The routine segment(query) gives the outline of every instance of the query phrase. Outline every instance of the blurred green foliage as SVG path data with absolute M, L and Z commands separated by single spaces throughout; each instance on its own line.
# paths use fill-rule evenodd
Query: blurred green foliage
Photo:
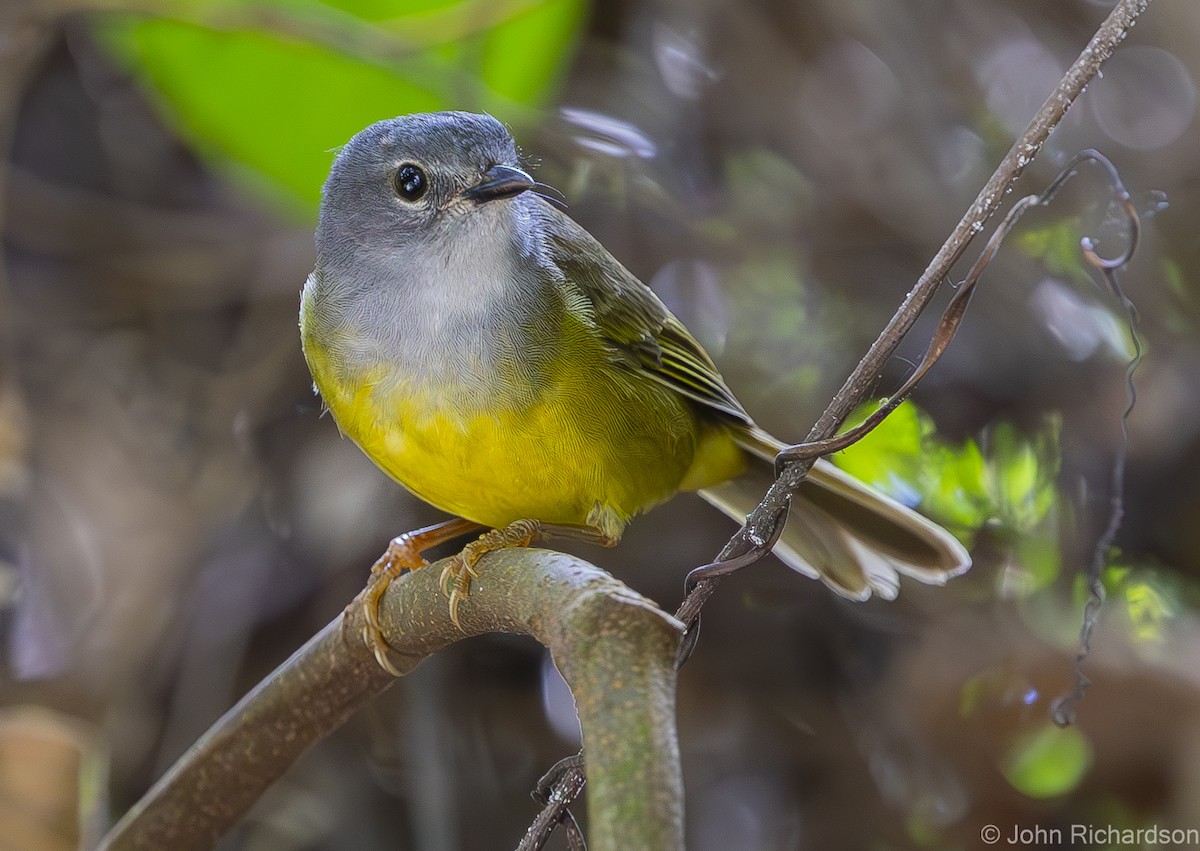
M 1015 245 L 1022 253 L 1041 262 L 1050 273 L 1082 285 L 1090 284 L 1092 280 L 1089 268 L 1084 261 L 1080 246 L 1081 222 L 1075 217 L 1065 217 L 1038 228 L 1023 230 L 1014 236 Z
M 1022 436 L 1010 424 L 1000 423 L 990 429 L 982 443 L 969 439 L 957 447 L 938 437 L 933 421 L 907 400 L 867 436 L 846 451 L 833 456 L 836 465 L 906 503 L 918 503 L 924 513 L 962 534 L 990 522 L 1015 533 L 1020 539 L 1034 539 L 1055 506 L 1055 481 L 1060 464 L 1059 425 L 1055 419 L 1031 436 Z M 873 403 L 862 407 L 850 420 L 851 425 L 862 421 L 877 405 Z
M 1048 722 L 1035 730 L 1016 738 L 1002 761 L 1001 769 L 1005 777 L 1014 788 L 1026 795 L 1035 798 L 1048 798 L 1062 795 L 1074 790 L 1093 762 L 1093 749 L 1085 735 L 1076 727 L 1059 728 Z
M 1154 577 L 1142 574 L 1123 583 L 1124 599 L 1127 615 L 1132 626 L 1135 637 L 1144 642 L 1161 642 L 1164 637 L 1165 625 L 1181 611 L 1178 602 L 1170 592 L 1154 581 Z
M 1032 687 L 1025 677 L 1004 666 L 993 666 L 985 669 L 967 679 L 960 689 L 958 710 L 961 717 L 968 718 L 985 709 L 1010 706 L 1016 703 L 1028 704 L 1025 698 Z
M 149 85 L 169 119 L 210 159 L 313 215 L 333 150 L 369 123 L 404 113 L 455 108 L 492 110 L 510 119 L 552 95 L 584 20 L 585 0 L 514 0 L 491 4 L 476 0 L 416 0 L 401 5 L 383 0 L 277 0 L 267 3 L 237 0 L 164 5 L 164 17 L 114 16 L 100 30 L 103 42 L 140 79 Z
M 1124 562 L 1121 552 L 1114 552 L 1113 563 L 1104 571 L 1103 580 L 1108 599 L 1122 607 L 1132 635 L 1143 649 L 1158 646 L 1166 647 L 1172 628 L 1187 624 L 1187 615 L 1200 605 L 1200 587 L 1194 582 L 1176 573 L 1149 566 L 1133 566 Z M 1075 589 L 1077 602 L 1085 599 L 1088 591 L 1084 582 Z

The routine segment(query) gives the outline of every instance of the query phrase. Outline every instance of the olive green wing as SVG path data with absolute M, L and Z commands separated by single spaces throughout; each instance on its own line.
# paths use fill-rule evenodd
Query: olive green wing
M 711 358 L 651 290 L 624 267 L 593 237 L 571 219 L 551 208 L 546 208 L 544 221 L 549 259 L 570 284 L 574 285 L 591 305 L 595 322 L 605 340 L 612 346 L 614 356 L 686 397 L 745 425 L 752 425 L 751 419 L 728 388 Z

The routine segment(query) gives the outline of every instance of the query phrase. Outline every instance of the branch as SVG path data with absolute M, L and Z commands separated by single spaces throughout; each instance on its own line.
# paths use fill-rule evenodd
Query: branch
M 808 434 L 806 444 L 831 437 L 855 407 L 866 399 L 885 362 L 889 359 L 978 232 L 999 207 L 1002 199 L 1039 151 L 1051 132 L 1125 37 L 1138 16 L 1149 6 L 1151 0 L 1121 0 L 1110 14 L 1011 148 L 896 312 Z M 681 651 L 681 664 L 695 642 L 695 626 L 701 609 L 725 576 L 765 556 L 780 535 L 792 494 L 800 485 L 815 462 L 814 456 L 789 462 L 786 449 L 779 474 L 757 508 L 719 554 L 717 560 L 689 574 L 685 599 L 676 615 L 690 630 Z
M 682 784 L 675 724 L 675 656 L 683 625 L 599 569 L 572 556 L 536 549 L 507 549 L 488 554 L 480 563 L 480 577 L 459 609 L 462 631 L 450 623 L 448 605 L 438 586 L 441 562 L 394 581 L 381 601 L 381 621 L 395 667 L 407 673 L 432 653 L 467 636 L 498 631 L 530 635 L 547 647 L 574 694 L 587 753 L 591 847 L 596 851 L 635 848 L 682 849 Z M 364 624 L 361 593 L 348 608 L 221 718 L 117 824 L 99 847 L 105 851 L 154 848 L 209 849 L 302 753 L 395 681 L 380 667 L 360 637 Z

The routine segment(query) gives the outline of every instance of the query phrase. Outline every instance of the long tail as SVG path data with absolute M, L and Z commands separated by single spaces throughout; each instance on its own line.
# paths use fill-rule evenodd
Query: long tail
M 821 580 L 844 597 L 862 601 L 874 594 L 893 600 L 899 591 L 901 573 L 928 584 L 943 584 L 950 578 L 966 571 L 971 563 L 967 550 L 952 534 L 921 515 L 873 489 L 825 461 L 819 460 L 798 492 L 794 495 L 786 527 L 773 552 L 795 570 Z M 773 479 L 772 460 L 784 444 L 757 427 L 738 435 L 739 442 L 753 455 L 748 471 L 737 478 L 699 492 L 701 496 L 740 523 L 755 507 Z

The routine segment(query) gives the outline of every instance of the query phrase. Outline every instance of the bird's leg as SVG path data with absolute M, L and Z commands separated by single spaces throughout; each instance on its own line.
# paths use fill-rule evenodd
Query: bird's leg
M 394 580 L 405 572 L 427 566 L 428 562 L 423 557 L 423 552 L 462 535 L 484 528 L 480 524 L 461 518 L 454 518 L 447 521 L 402 534 L 391 540 L 385 553 L 372 567 L 368 586 L 363 599 L 365 622 L 363 629 L 363 640 L 372 650 L 379 664 L 386 670 L 399 677 L 400 673 L 388 658 L 386 641 L 383 636 L 379 618 L 379 606 L 383 595 Z
M 613 535 L 594 527 L 544 523 L 534 520 L 517 520 L 504 527 L 490 530 L 469 544 L 457 555 L 449 559 L 441 574 L 440 582 L 443 592 L 448 596 L 451 621 L 460 628 L 458 610 L 461 601 L 469 595 L 471 579 L 479 576 L 474 566 L 482 556 L 490 552 L 511 547 L 527 547 L 536 540 L 553 537 L 581 540 L 606 546 L 613 546 L 619 541 L 619 535 Z

